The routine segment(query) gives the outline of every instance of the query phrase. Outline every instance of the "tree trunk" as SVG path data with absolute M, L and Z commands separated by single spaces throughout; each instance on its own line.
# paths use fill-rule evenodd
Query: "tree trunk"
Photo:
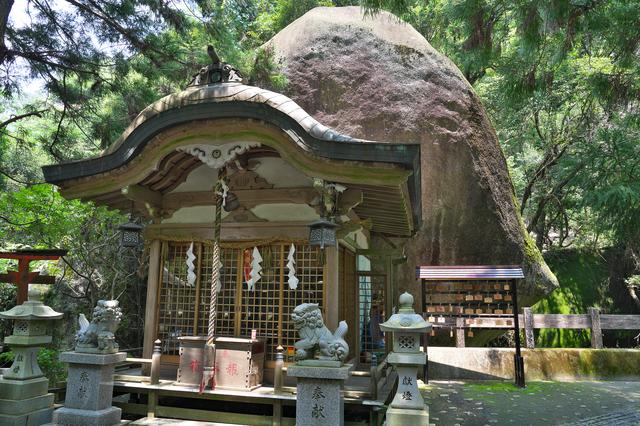
M 635 288 L 636 287 L 627 287 L 630 295 L 633 300 L 638 308 L 640 308 L 640 299 L 636 293 Z
M 1 37 L 0 42 L 0 63 L 3 63 L 5 61 L 7 54 L 7 50 L 5 42 L 5 36 L 8 19 L 10 13 L 15 0 L 0 0 L 0 33 Z

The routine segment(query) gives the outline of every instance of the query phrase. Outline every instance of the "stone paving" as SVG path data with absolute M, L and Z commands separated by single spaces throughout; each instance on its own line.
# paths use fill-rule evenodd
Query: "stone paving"
M 633 426 L 640 425 L 640 408 L 632 408 L 604 415 L 595 417 L 576 422 L 568 423 L 561 425 L 562 426 Z
M 430 424 L 436 426 L 453 426 L 552 425 L 575 426 L 581 425 L 600 426 L 640 426 L 640 382 L 584 382 L 528 381 L 526 389 L 517 389 L 512 382 L 464 382 L 432 381 L 427 385 L 421 384 L 420 390 L 430 410 Z

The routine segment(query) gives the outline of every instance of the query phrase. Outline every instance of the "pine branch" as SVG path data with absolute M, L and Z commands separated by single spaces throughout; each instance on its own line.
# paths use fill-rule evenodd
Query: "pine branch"
M 192 65 L 171 56 L 155 48 L 136 37 L 132 34 L 132 30 L 127 29 L 123 27 L 115 21 L 108 17 L 104 11 L 99 6 L 96 2 L 91 1 L 91 3 L 95 8 L 95 10 L 90 8 L 85 5 L 80 3 L 75 0 L 64 0 L 82 10 L 100 19 L 117 31 L 121 34 L 133 44 L 143 51 L 151 51 L 163 57 L 168 60 L 179 63 L 185 66 L 192 67 Z
M 37 183 L 29 182 L 24 182 L 17 179 L 10 175 L 5 171 L 1 168 L 0 169 L 0 173 L 8 178 L 13 181 L 20 184 L 30 186 L 44 184 L 41 182 L 35 182 Z
M 10 219 L 3 215 L 0 215 L 0 219 L 4 220 L 7 223 L 14 226 L 24 226 L 32 224 L 40 221 L 40 219 L 37 219 L 33 221 L 24 223 L 16 223 L 11 221 Z
M 58 62 L 54 62 L 47 59 L 38 52 L 23 52 L 12 50 L 5 50 L 0 58 L 0 63 L 1 63 L 8 58 L 21 57 L 29 61 L 47 65 L 52 68 L 75 72 L 85 74 L 92 75 L 99 79 L 100 75 L 95 71 L 69 66 Z M 99 64 L 83 61 L 78 59 L 61 56 L 53 56 L 63 61 L 81 63 L 83 62 L 95 66 L 100 66 Z
M 38 110 L 40 111 L 35 111 L 19 115 L 14 115 L 10 118 L 4 122 L 0 123 L 0 129 L 1 129 L 8 125 L 12 123 L 31 116 L 36 116 L 40 118 L 42 113 L 46 112 L 46 110 Z

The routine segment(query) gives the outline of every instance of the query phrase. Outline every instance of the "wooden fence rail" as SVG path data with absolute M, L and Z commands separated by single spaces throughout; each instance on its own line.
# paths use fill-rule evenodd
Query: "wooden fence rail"
M 601 315 L 597 308 L 588 308 L 588 314 L 533 314 L 530 308 L 523 308 L 523 315 L 518 316 L 522 318 L 520 323 L 524 325 L 526 346 L 528 348 L 535 348 L 533 329 L 590 329 L 591 333 L 591 346 L 595 349 L 599 349 L 603 348 L 602 335 L 602 330 L 638 330 L 640 333 L 640 315 Z
M 601 315 L 597 308 L 588 308 L 588 314 L 533 314 L 530 308 L 523 308 L 523 314 L 518 315 L 518 323 L 525 333 L 525 344 L 527 348 L 535 348 L 534 329 L 589 329 L 591 333 L 591 347 L 595 349 L 603 349 L 602 330 L 637 330 L 640 334 L 640 315 Z M 476 329 L 492 329 L 513 330 L 513 316 L 497 315 L 477 315 L 472 319 L 458 315 L 441 315 L 424 313 L 423 317 L 431 322 L 434 328 L 456 331 L 456 347 L 465 347 L 465 331 L 472 331 Z

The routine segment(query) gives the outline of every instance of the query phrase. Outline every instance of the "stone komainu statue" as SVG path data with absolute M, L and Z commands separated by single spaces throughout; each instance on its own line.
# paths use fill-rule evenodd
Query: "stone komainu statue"
M 344 339 L 348 329 L 347 322 L 341 321 L 337 330 L 332 334 L 324 324 L 318 304 L 306 303 L 297 306 L 293 311 L 291 315 L 295 327 L 301 339 L 295 343 L 296 353 L 296 360 L 314 359 L 316 349 L 320 349 L 320 360 L 327 360 L 344 361 L 349 352 L 349 348 L 347 343 Z
M 115 340 L 114 334 L 122 318 L 122 313 L 117 300 L 106 301 L 100 300 L 94 309 L 91 323 L 89 323 L 84 314 L 80 314 L 79 321 L 80 325 L 80 329 L 76 335 L 76 352 L 105 353 L 116 353 L 119 347 Z

